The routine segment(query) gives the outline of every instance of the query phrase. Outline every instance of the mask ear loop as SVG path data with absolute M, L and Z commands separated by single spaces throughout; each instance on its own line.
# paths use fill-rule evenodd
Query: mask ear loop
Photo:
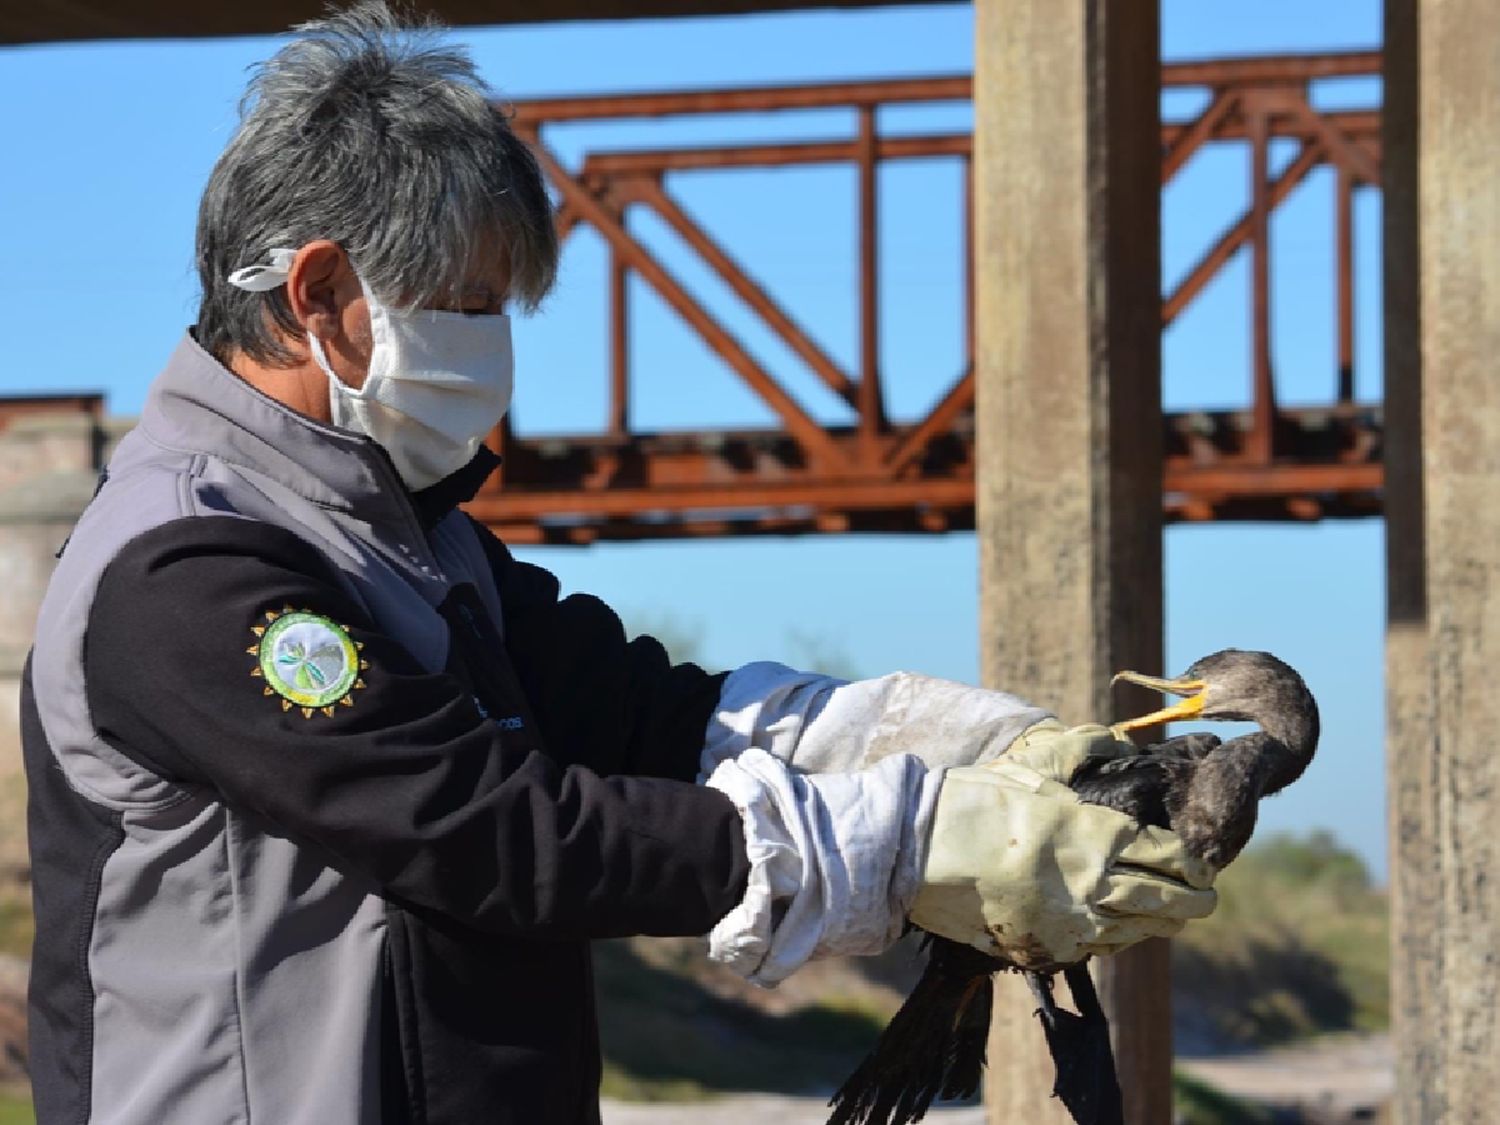
M 226 278 L 229 284 L 249 292 L 268 292 L 285 284 L 297 251 L 287 248 L 274 248 L 267 252 L 268 262 L 255 264 L 237 269 Z M 363 397 L 361 393 L 350 387 L 337 376 L 328 358 L 322 342 L 316 335 L 308 332 L 307 339 L 310 352 L 315 362 L 330 380 L 330 396 L 336 401 L 339 396 Z M 368 302 L 375 303 L 375 299 L 361 277 L 360 282 Z
M 353 412 L 353 404 L 364 399 L 364 395 L 347 384 L 337 375 L 328 359 L 323 343 L 316 335 L 308 333 L 306 337 L 311 355 L 326 377 L 329 385 L 329 407 L 332 424 L 338 429 L 360 434 L 366 434 L 366 430 Z M 370 383 L 367 377 L 366 386 Z
M 335 373 L 328 359 L 321 340 L 314 334 L 308 332 L 307 337 L 309 349 L 315 361 L 333 383 L 350 393 L 355 393 Z
M 379 369 L 382 355 L 389 351 L 389 344 L 384 342 L 390 333 L 385 323 L 388 314 L 387 308 L 375 295 L 363 277 L 356 273 L 366 304 L 371 340 L 371 354 L 363 385 L 357 390 L 347 385 L 334 374 L 332 368 L 323 359 L 319 359 L 325 370 L 337 384 L 333 393 L 346 395 L 349 399 L 368 400 L 372 398 L 372 393 L 382 380 L 382 373 Z M 322 355 L 321 341 L 317 343 L 315 359 Z
M 286 282 L 297 251 L 285 248 L 277 248 L 268 251 L 269 264 L 262 263 L 241 268 L 229 274 L 226 280 L 237 288 L 251 292 L 265 292 L 278 288 Z
M 287 248 L 274 248 L 267 252 L 267 262 L 239 268 L 227 276 L 228 283 L 248 292 L 268 292 L 285 284 L 297 251 Z M 307 337 L 309 349 L 316 363 L 330 379 L 333 393 L 361 397 L 360 393 L 347 385 L 338 377 L 329 361 L 321 340 L 310 332 Z M 361 277 L 360 283 L 373 315 L 375 308 L 381 307 Z

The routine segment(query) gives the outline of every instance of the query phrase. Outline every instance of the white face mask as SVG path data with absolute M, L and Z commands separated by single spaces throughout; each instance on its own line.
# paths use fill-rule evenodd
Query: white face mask
M 460 313 L 392 309 L 379 302 L 361 280 L 371 321 L 372 349 L 369 369 L 362 389 L 352 389 L 336 376 L 319 339 L 307 336 L 313 357 L 329 378 L 333 425 L 371 438 L 386 450 L 403 481 L 414 491 L 428 487 L 466 465 L 509 407 L 513 386 L 513 355 L 509 317 L 503 314 L 470 316 Z M 284 284 L 295 250 L 272 250 L 270 266 L 250 266 L 230 274 L 229 283 L 251 291 L 265 291 Z

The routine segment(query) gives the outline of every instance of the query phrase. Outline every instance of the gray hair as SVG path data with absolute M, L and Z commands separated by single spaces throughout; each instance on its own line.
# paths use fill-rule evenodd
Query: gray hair
M 558 248 L 551 206 L 535 158 L 497 110 L 466 51 L 440 43 L 435 23 L 408 24 L 379 0 L 365 1 L 298 28 L 300 35 L 257 69 L 241 105 L 239 127 L 211 174 L 199 208 L 195 256 L 203 293 L 197 329 L 199 343 L 223 361 L 237 351 L 266 364 L 290 364 L 295 357 L 278 342 L 277 329 L 294 340 L 302 336 L 281 288 L 254 294 L 227 284 L 227 276 L 238 268 L 266 261 L 268 250 L 330 238 L 344 249 L 363 281 L 383 302 L 408 308 L 454 298 L 472 268 L 497 252 L 509 260 L 511 301 L 529 312 L 545 297 L 555 279 Z

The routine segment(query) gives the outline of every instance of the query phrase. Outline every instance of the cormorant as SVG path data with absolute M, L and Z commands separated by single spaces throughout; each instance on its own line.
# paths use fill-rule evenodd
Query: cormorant
M 1145 748 L 1138 755 L 1085 763 L 1068 782 L 1085 801 L 1116 809 L 1145 824 L 1174 830 L 1190 854 L 1221 869 L 1237 856 L 1253 833 L 1259 800 L 1298 779 L 1315 753 L 1320 727 L 1316 703 L 1299 674 L 1272 654 L 1226 649 L 1197 661 L 1175 680 L 1126 671 L 1114 677 L 1185 698 L 1173 706 L 1115 725 L 1117 735 L 1175 720 L 1249 721 L 1262 729 L 1224 742 L 1208 732 L 1194 732 Z M 921 979 L 873 1049 L 833 1098 L 829 1125 L 904 1125 L 921 1120 L 934 1100 L 970 1097 L 979 1090 L 990 1022 L 993 972 L 1017 967 L 936 935 L 928 935 L 929 961 Z M 1052 974 L 1022 970 L 1039 1002 L 1038 1012 L 1057 1071 L 1054 1091 L 1080 1125 L 1123 1125 L 1123 1109 L 1109 1042 L 1108 1026 L 1084 961 L 1063 970 L 1080 1013 L 1067 1012 L 1052 1001 Z

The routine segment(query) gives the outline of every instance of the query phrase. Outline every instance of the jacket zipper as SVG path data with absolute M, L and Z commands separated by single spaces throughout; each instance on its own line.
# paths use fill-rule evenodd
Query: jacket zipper
M 389 455 L 376 441 L 368 440 L 368 445 L 379 467 L 379 471 L 385 478 L 386 492 L 394 498 L 407 529 L 402 538 L 414 540 L 420 556 L 415 559 L 425 574 L 448 588 L 447 576 L 437 558 L 405 482 L 401 480 Z

